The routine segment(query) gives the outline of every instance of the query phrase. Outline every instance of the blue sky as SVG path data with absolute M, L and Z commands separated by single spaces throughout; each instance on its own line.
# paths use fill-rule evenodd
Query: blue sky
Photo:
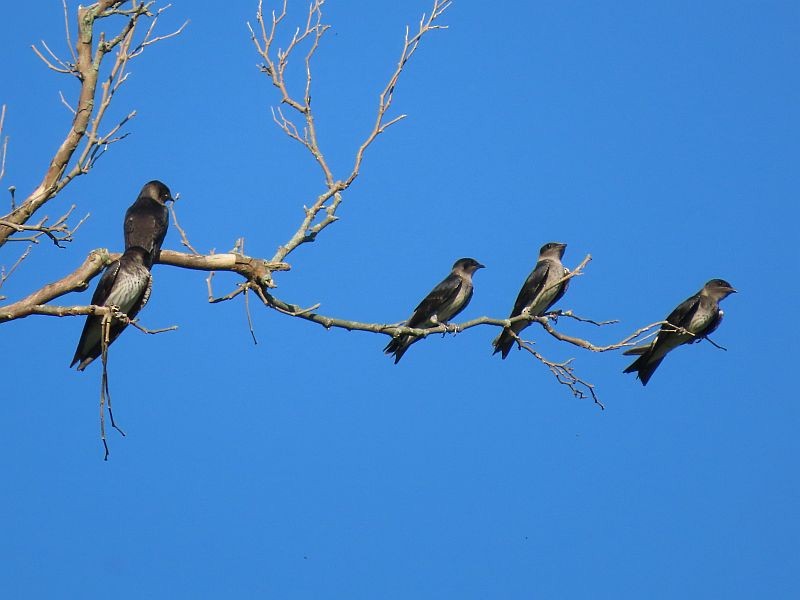
M 462 0 L 443 17 L 450 28 L 427 37 L 398 85 L 394 111 L 410 116 L 379 139 L 340 208 L 340 221 L 290 257 L 293 271 L 277 276 L 279 298 L 340 317 L 379 322 L 401 321 L 460 256 L 474 256 L 488 267 L 477 274 L 474 300 L 461 317 L 506 316 L 543 242 L 568 242 L 565 263 L 574 266 L 589 252 L 594 259 L 559 305 L 587 317 L 622 320 L 612 328 L 559 322 L 566 332 L 607 344 L 663 316 L 712 277 L 725 277 L 741 292 L 725 300 L 726 319 L 715 338 L 728 352 L 704 343 L 674 351 L 645 388 L 621 371 L 630 361 L 618 353 L 594 355 L 546 338 L 534 327 L 525 333 L 549 359 L 574 359 L 579 374 L 595 384 L 607 410 L 571 397 L 540 364 L 518 351 L 504 361 L 491 356 L 492 327 L 419 342 L 397 366 L 380 352 L 387 338 L 324 328 L 253 307 L 258 346 L 250 338 L 241 301 L 208 305 L 204 274 L 156 265 L 152 298 L 140 317 L 149 328 L 178 324 L 179 331 L 154 337 L 128 330 L 111 349 L 110 373 L 115 415 L 129 437 L 110 436 L 111 459 L 103 463 L 97 420 L 99 367 L 79 373 L 67 369 L 83 320 L 34 317 L 3 325 L 2 469 L 6 482 L 0 505 L 5 524 L 0 547 L 0 586 L 15 598 L 83 597 L 456 598 L 793 598 L 799 595 L 796 373 L 796 263 L 800 68 L 796 2 L 506 3 L 501 9 Z M 200 251 L 227 250 L 243 235 L 248 255 L 269 257 L 291 235 L 323 184 L 314 163 L 274 127 L 268 109 L 278 98 L 262 74 L 244 22 L 253 19 L 257 2 L 178 2 L 163 16 L 162 33 L 191 21 L 183 35 L 152 48 L 132 64 L 130 80 L 116 98 L 112 118 L 137 110 L 129 138 L 113 147 L 91 174 L 72 183 L 44 212 L 54 217 L 72 202 L 91 217 L 66 250 L 42 244 L 2 290 L 12 300 L 74 269 L 94 247 L 121 248 L 122 216 L 144 182 L 158 177 L 178 193 L 181 222 Z M 378 94 L 399 56 L 403 27 L 431 8 L 427 2 L 365 3 L 331 1 L 324 18 L 332 26 L 315 60 L 313 101 L 323 149 L 340 178 L 372 123 Z M 36 186 L 70 121 L 57 93 L 74 94 L 76 83 L 47 71 L 28 47 L 41 39 L 65 53 L 60 2 L 20 3 L 0 22 L 0 102 L 8 105 L 5 132 L 11 139 L 3 188 L 14 184 L 22 196 Z M 290 22 L 300 25 L 306 5 L 290 1 Z M 22 246 L 4 246 L 0 264 L 12 264 Z M 218 294 L 230 290 L 236 278 L 217 275 Z M 164 247 L 180 250 L 179 236 L 171 229 Z M 89 291 L 61 303 L 87 304 Z

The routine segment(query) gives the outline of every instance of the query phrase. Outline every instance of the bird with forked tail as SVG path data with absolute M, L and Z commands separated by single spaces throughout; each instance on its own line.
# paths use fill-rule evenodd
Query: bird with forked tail
M 529 275 L 522 287 L 509 317 L 512 319 L 524 313 L 534 316 L 540 316 L 549 310 L 556 302 L 562 298 L 568 287 L 569 280 L 563 278 L 569 273 L 561 262 L 566 247 L 565 243 L 551 242 L 541 247 L 538 259 L 534 269 Z M 516 340 L 515 336 L 531 324 L 525 320 L 513 323 L 510 328 L 504 328 L 498 337 L 492 342 L 495 349 L 493 354 L 500 352 L 503 359 L 507 357 Z
M 430 292 L 416 308 L 410 318 L 406 321 L 405 325 L 412 328 L 425 329 L 436 327 L 447 322 L 459 314 L 469 303 L 473 294 L 473 286 L 472 277 L 475 271 L 485 266 L 471 258 L 461 258 L 454 263 L 451 273 Z M 384 349 L 384 353 L 394 356 L 394 363 L 398 363 L 410 346 L 422 338 L 408 334 L 404 334 L 393 338 Z
M 681 345 L 698 342 L 707 337 L 717 329 L 722 321 L 724 313 L 719 306 L 719 302 L 736 291 L 727 281 L 720 279 L 712 279 L 706 283 L 700 291 L 684 301 L 673 310 L 665 320 L 668 324 L 662 325 L 654 341 L 648 344 L 632 348 L 624 352 L 625 355 L 640 355 L 623 373 L 636 373 L 643 386 L 647 384 L 655 371 L 669 352 Z

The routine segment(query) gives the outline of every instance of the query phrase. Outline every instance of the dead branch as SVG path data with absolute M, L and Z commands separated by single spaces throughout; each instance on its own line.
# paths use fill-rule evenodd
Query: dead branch
M 4 103 L 0 109 L 0 138 L 3 142 L 0 142 L 0 182 L 5 175 L 5 168 L 8 143 L 9 139 L 8 136 L 3 137 L 3 131 L 6 112 L 6 106 Z
M 4 216 L 0 225 L 0 247 L 18 230 L 16 226 L 24 226 L 43 205 L 53 199 L 74 178 L 87 173 L 110 145 L 126 137 L 117 133 L 135 114 L 134 110 L 104 134 L 100 132 L 103 119 L 114 95 L 127 78 L 126 67 L 134 52 L 141 52 L 142 43 L 132 51 L 132 42 L 139 20 L 151 19 L 150 37 L 152 30 L 152 22 L 157 20 L 160 11 L 154 15 L 150 10 L 152 3 L 134 2 L 131 9 L 122 11 L 121 7 L 128 0 L 101 0 L 87 7 L 79 6 L 77 10 L 77 31 L 76 50 L 72 51 L 72 62 L 62 60 L 42 41 L 43 50 L 33 49 L 47 67 L 59 73 L 75 76 L 81 84 L 76 100 L 71 104 L 64 100 L 73 112 L 71 127 L 52 159 L 38 186 L 20 203 L 12 207 L 11 212 Z M 126 20 L 115 35 L 109 36 L 101 30 L 95 43 L 96 21 L 121 14 Z M 109 74 L 103 81 L 99 101 L 96 96 L 102 65 L 106 56 L 116 49 L 116 56 Z M 71 37 L 67 18 L 66 27 L 67 41 L 71 49 Z M 152 37 L 144 45 L 158 41 Z M 158 40 L 177 35 L 181 30 Z M 77 150 L 83 142 L 83 149 L 76 155 Z
M 348 187 L 359 174 L 365 152 L 375 139 L 390 126 L 406 117 L 403 113 L 387 122 L 383 121 L 387 112 L 391 106 L 398 81 L 406 64 L 417 50 L 424 35 L 432 30 L 448 28 L 445 26 L 436 24 L 436 20 L 444 13 L 451 4 L 449 0 L 435 0 L 429 17 L 423 14 L 419 22 L 418 30 L 413 36 L 409 37 L 410 29 L 406 26 L 405 40 L 398 63 L 387 84 L 379 96 L 379 103 L 375 122 L 372 130 L 358 149 L 356 153 L 354 166 L 345 183 Z
M 601 410 L 605 409 L 604 405 L 599 399 L 595 391 L 595 386 L 579 377 L 575 373 L 572 358 L 562 362 L 556 362 L 550 361 L 532 347 L 531 343 L 520 339 L 517 335 L 511 332 L 520 347 L 528 352 L 549 369 L 558 382 L 568 388 L 576 399 L 582 399 L 591 397 L 594 403 L 599 406 Z
M 565 311 L 558 310 L 548 314 L 556 320 L 561 316 L 573 319 L 577 321 L 592 324 L 596 326 L 603 326 L 617 323 L 620 321 L 616 319 L 610 320 L 598 321 L 582 317 L 574 314 L 571 310 Z
M 91 252 L 78 269 L 56 281 L 45 286 L 16 302 L 0 307 L 0 323 L 27 317 L 36 314 L 50 314 L 41 311 L 40 307 L 65 294 L 87 289 L 91 280 L 108 264 L 119 257 L 120 253 L 111 253 L 103 248 Z M 272 271 L 284 271 L 290 268 L 287 263 L 277 263 L 234 253 L 203 255 L 195 255 L 166 250 L 162 250 L 159 263 L 176 267 L 205 271 L 228 271 L 236 273 L 264 288 L 274 287 L 271 275 Z
M 14 229 L 16 233 L 27 232 L 32 232 L 33 235 L 9 237 L 7 242 L 30 242 L 35 244 L 39 244 L 41 236 L 45 236 L 51 240 L 56 247 L 64 248 L 63 243 L 72 242 L 75 233 L 88 218 L 88 214 L 77 223 L 74 227 L 69 225 L 67 221 L 77 206 L 73 204 L 66 213 L 57 219 L 53 225 L 46 225 L 50 217 L 44 216 L 36 225 L 21 225 L 0 219 L 0 225 Z
M 31 244 L 25 250 L 10 268 L 7 271 L 4 266 L 0 266 L 0 289 L 6 281 L 14 272 L 23 261 L 27 258 L 31 251 L 33 247 Z M 4 300 L 6 296 L 0 296 L 0 300 Z
M 433 30 L 446 28 L 435 23 L 450 5 L 449 1 L 435 0 L 429 16 L 423 15 L 416 33 L 411 35 L 407 26 L 403 48 L 397 65 L 380 95 L 376 116 L 372 129 L 356 151 L 353 168 L 343 180 L 336 179 L 319 144 L 311 99 L 312 73 L 311 62 L 325 33 L 330 26 L 322 23 L 322 9 L 326 0 L 311 0 L 304 28 L 297 28 L 286 49 L 275 48 L 276 32 L 287 15 L 287 1 L 283 1 L 280 13 L 273 12 L 269 21 L 264 15 L 263 0 L 259 0 L 256 18 L 260 35 L 257 35 L 252 25 L 248 23 L 252 42 L 263 62 L 260 67 L 280 93 L 281 102 L 295 111 L 304 122 L 303 131 L 277 107 L 273 108 L 273 119 L 289 138 L 302 144 L 309 152 L 322 172 L 325 188 L 310 207 L 304 207 L 304 218 L 292 237 L 278 249 L 272 260 L 279 263 L 300 245 L 314 241 L 319 233 L 338 219 L 336 212 L 342 200 L 341 192 L 349 188 L 358 176 L 366 151 L 376 138 L 389 127 L 406 116 L 400 115 L 387 121 L 386 115 L 392 104 L 395 89 L 404 68 L 417 49 L 424 35 Z M 304 59 L 306 81 L 302 96 L 294 96 L 288 88 L 285 76 L 290 57 L 305 42 L 308 46 Z
M 243 254 L 244 240 L 240 238 L 234 247 L 233 253 L 202 255 L 162 250 L 159 263 L 176 267 L 208 271 L 208 302 L 216 303 L 230 300 L 244 294 L 248 323 L 253 340 L 257 344 L 248 299 L 248 292 L 253 290 L 265 306 L 280 313 L 322 325 L 327 329 L 334 328 L 383 334 L 393 337 L 411 335 L 424 338 L 430 335 L 453 333 L 484 325 L 509 328 L 515 323 L 524 321 L 537 323 L 552 337 L 593 352 L 605 352 L 630 346 L 643 341 L 642 336 L 649 332 L 652 336 L 656 327 L 671 327 L 668 323 L 658 322 L 639 329 L 615 343 L 601 346 L 584 339 L 565 334 L 555 329 L 553 322 L 560 316 L 567 316 L 597 326 L 611 324 L 615 321 L 597 321 L 576 316 L 570 311 L 558 311 L 540 316 L 524 314 L 510 319 L 501 319 L 484 316 L 458 324 L 444 323 L 425 329 L 407 327 L 403 324 L 369 323 L 318 314 L 319 303 L 307 308 L 288 303 L 270 294 L 269 289 L 274 286 L 271 275 L 272 271 L 288 270 L 290 265 L 249 257 Z M 72 273 L 16 302 L 0 308 L 0 323 L 33 315 L 43 315 L 59 317 L 108 313 L 112 309 L 95 306 L 56 306 L 47 303 L 69 292 L 86 289 L 90 280 L 100 272 L 104 266 L 120 256 L 101 249 L 92 252 L 80 267 Z M 603 408 L 592 384 L 575 374 L 572 358 L 562 362 L 553 362 L 532 347 L 532 343 L 514 335 L 519 347 L 527 351 L 550 370 L 559 383 L 566 386 L 576 398 L 592 398 L 594 402 Z M 223 297 L 214 297 L 211 282 L 216 271 L 233 271 L 245 279 Z M 129 319 L 117 311 L 112 314 L 113 318 L 126 320 L 145 333 L 157 333 L 173 330 L 176 326 L 155 330 L 148 329 Z M 579 265 L 566 273 L 563 279 L 580 276 L 591 258 L 588 254 Z M 105 386 L 101 398 L 101 409 L 108 396 Z
M 172 217 L 173 222 L 174 226 L 178 231 L 180 236 L 182 245 L 191 251 L 192 255 L 198 255 L 200 254 L 192 245 L 189 240 L 185 231 L 181 226 L 178 221 L 177 215 L 174 207 L 175 203 L 173 202 L 169 204 L 169 210 Z M 176 195 L 176 201 L 179 197 L 179 195 Z

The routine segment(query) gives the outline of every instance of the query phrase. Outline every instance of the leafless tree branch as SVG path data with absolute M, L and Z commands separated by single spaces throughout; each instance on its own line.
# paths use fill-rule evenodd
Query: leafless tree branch
M 4 266 L 0 266 L 0 289 L 6 281 L 13 273 L 17 268 L 28 256 L 31 252 L 33 245 L 28 245 L 28 246 L 15 262 L 10 268 L 6 270 Z M 5 296 L 0 295 L 0 300 L 5 300 Z
M 59 73 L 74 75 L 80 82 L 80 89 L 73 105 L 63 99 L 73 112 L 71 126 L 37 187 L 20 204 L 12 206 L 12 211 L 3 217 L 0 226 L 0 246 L 4 245 L 17 230 L 15 226 L 25 225 L 42 206 L 54 198 L 74 178 L 87 173 L 109 146 L 125 137 L 116 134 L 135 113 L 131 112 L 105 134 L 100 133 L 102 122 L 115 93 L 127 78 L 126 67 L 132 53 L 139 53 L 144 46 L 179 33 L 184 27 L 170 35 L 151 38 L 152 23 L 145 40 L 132 50 L 132 42 L 137 25 L 142 18 L 156 20 L 161 11 L 154 15 L 150 10 L 153 2 L 133 2 L 130 10 L 120 9 L 129 0 L 101 0 L 89 6 L 77 8 L 77 31 L 76 50 L 72 52 L 73 63 L 62 60 L 42 41 L 43 50 L 33 49 L 48 67 Z M 123 15 L 126 21 L 112 38 L 101 31 L 95 43 L 96 21 L 115 15 Z M 106 56 L 116 48 L 117 53 L 109 74 L 102 82 L 99 101 L 95 102 L 102 64 Z M 67 19 L 66 33 L 67 41 L 71 49 L 71 36 Z M 82 142 L 84 146 L 79 155 L 75 155 Z
M 32 235 L 20 237 L 11 237 L 6 241 L 13 242 L 30 242 L 38 244 L 40 237 L 45 236 L 49 238 L 57 247 L 64 248 L 63 243 L 71 242 L 75 233 L 88 218 L 88 214 L 83 218 L 73 227 L 69 225 L 67 221 L 77 206 L 73 204 L 68 211 L 63 215 L 52 225 L 46 225 L 49 217 L 45 215 L 36 225 L 20 225 L 0 219 L 0 224 L 13 229 L 18 233 L 25 232 L 32 232 Z
M 6 113 L 6 106 L 4 103 L 0 109 L 0 139 L 2 140 L 0 143 L 0 182 L 5 175 L 5 168 L 8 143 L 9 139 L 8 136 L 3 137 L 3 131 Z
M 322 190 L 305 210 L 301 223 L 285 244 L 281 245 L 271 260 L 249 257 L 244 253 L 244 240 L 240 238 L 231 252 L 202 254 L 193 247 L 178 220 L 173 203 L 170 207 L 173 223 L 189 253 L 162 250 L 159 263 L 170 266 L 207 272 L 208 302 L 220 303 L 242 296 L 252 340 L 257 344 L 248 296 L 252 291 L 267 309 L 326 327 L 396 336 L 409 335 L 421 337 L 457 332 L 480 326 L 507 328 L 518 322 L 537 323 L 551 338 L 594 352 L 606 352 L 631 346 L 657 334 L 658 322 L 639 329 L 612 344 L 601 345 L 556 330 L 560 316 L 596 326 L 611 325 L 617 321 L 598 321 L 576 315 L 571 311 L 557 311 L 539 316 L 524 314 L 509 320 L 484 316 L 458 324 L 444 323 L 424 330 L 400 324 L 370 323 L 319 314 L 320 303 L 303 308 L 274 296 L 272 272 L 290 270 L 284 259 L 299 246 L 314 241 L 317 235 L 335 221 L 344 193 L 358 179 L 367 151 L 380 135 L 406 115 L 390 116 L 395 92 L 403 71 L 426 34 L 447 27 L 438 22 L 451 3 L 447 0 L 434 0 L 430 14 L 423 14 L 414 30 L 407 26 L 400 56 L 378 98 L 373 125 L 354 152 L 352 168 L 337 178 L 321 148 L 312 104 L 312 61 L 329 26 L 323 23 L 324 0 L 311 0 L 303 26 L 296 28 L 285 49 L 278 48 L 275 34 L 286 25 L 287 0 L 269 17 L 264 17 L 263 0 L 259 0 L 256 20 L 260 34 L 248 23 L 252 41 L 263 62 L 260 67 L 280 95 L 280 104 L 272 109 L 272 118 L 287 137 L 303 145 L 319 168 L 323 179 Z M 81 91 L 71 104 L 62 94 L 61 99 L 72 113 L 72 125 L 37 188 L 17 206 L 12 201 L 12 212 L 0 218 L 0 247 L 8 241 L 37 242 L 44 235 L 60 248 L 62 242 L 69 242 L 83 220 L 71 229 L 67 222 L 75 207 L 50 226 L 46 217 L 31 225 L 33 215 L 76 177 L 88 173 L 111 145 L 125 138 L 124 127 L 137 114 L 133 110 L 109 128 L 104 120 L 115 95 L 128 78 L 128 63 L 152 44 L 181 34 L 188 22 L 167 35 L 155 35 L 156 22 L 169 5 L 152 12 L 154 2 L 129 0 L 101 0 L 87 7 L 79 7 L 76 47 L 73 51 L 66 4 L 64 0 L 66 35 L 73 61 L 61 60 L 44 41 L 34 51 L 50 70 L 77 77 Z M 108 457 L 104 420 L 106 402 L 112 424 L 115 428 L 108 386 L 107 357 L 110 323 L 116 319 L 124 320 L 145 333 L 152 334 L 173 330 L 178 326 L 151 330 L 128 318 L 115 307 L 55 305 L 51 302 L 71 292 L 85 290 L 104 267 L 121 255 L 102 249 L 93 251 L 76 270 L 19 300 L 0 307 L 0 323 L 36 315 L 61 317 L 98 314 L 103 316 L 101 411 L 101 437 Z M 529 342 L 514 335 L 518 345 L 546 367 L 577 398 L 590 398 L 603 409 L 592 384 L 576 375 L 572 358 L 559 363 L 549 360 Z M 306 81 L 301 91 L 290 90 L 285 77 L 291 58 L 302 55 Z M 213 294 L 212 281 L 217 271 L 230 271 L 243 277 L 229 293 L 218 297 Z M 124 23 L 109 35 L 95 27 L 98 20 L 112 17 L 124 18 Z M 0 113 L 0 180 L 4 175 L 8 138 L 2 138 L 5 105 Z M 592 256 L 588 256 L 552 286 L 582 275 Z M 0 287 L 30 253 L 30 245 L 8 271 L 0 270 Z M 106 56 L 113 53 L 115 58 L 109 66 Z
M 534 349 L 531 342 L 522 340 L 512 331 L 511 333 L 521 348 L 528 352 L 549 369 L 558 382 L 568 388 L 575 398 L 582 399 L 590 397 L 603 411 L 605 407 L 596 394 L 594 385 L 577 376 L 575 373 L 572 358 L 562 362 L 553 362 L 546 358 L 540 353 Z
M 188 237 L 185 231 L 181 226 L 178 221 L 177 215 L 174 207 L 175 203 L 173 201 L 169 206 L 170 213 L 172 217 L 174 226 L 178 231 L 180 236 L 182 245 L 191 251 L 192 255 L 201 255 L 192 245 L 189 241 Z M 176 196 L 176 200 L 180 197 Z
M 338 219 L 336 212 L 342 200 L 341 193 L 350 187 L 359 174 L 365 153 L 374 140 L 390 126 L 402 119 L 404 114 L 386 121 L 386 114 L 392 103 L 395 89 L 404 68 L 417 49 L 424 35 L 434 30 L 446 28 L 436 22 L 449 6 L 449 1 L 435 0 L 429 16 L 423 15 L 416 33 L 411 35 L 407 27 L 400 59 L 388 82 L 380 94 L 376 117 L 373 127 L 355 153 L 354 166 L 346 178 L 337 180 L 320 146 L 311 101 L 312 72 L 311 62 L 325 33 L 330 26 L 322 23 L 322 9 L 326 0 L 314 0 L 310 3 L 304 27 L 296 29 L 286 49 L 276 48 L 276 34 L 287 13 L 287 1 L 283 2 L 279 13 L 273 11 L 270 19 L 264 15 L 263 0 L 259 0 L 256 18 L 260 34 L 248 23 L 251 39 L 263 62 L 260 67 L 280 93 L 281 101 L 299 114 L 305 122 L 302 135 L 296 124 L 284 114 L 279 107 L 273 109 L 273 119 L 288 137 L 302 144 L 312 156 L 322 172 L 325 188 L 310 207 L 304 207 L 304 217 L 299 227 L 287 242 L 279 247 L 272 260 L 278 262 L 283 260 L 300 245 L 314 241 L 319 233 Z M 305 42 L 309 43 L 304 59 L 306 81 L 302 97 L 295 97 L 289 90 L 285 79 L 290 57 Z
M 120 253 L 110 253 L 104 249 L 99 249 L 90 253 L 81 266 L 71 273 L 52 283 L 46 285 L 18 301 L 0 307 L 0 324 L 35 314 L 47 314 L 38 308 L 68 293 L 87 289 L 91 280 L 108 264 L 119 257 Z M 277 263 L 236 253 L 196 255 L 167 250 L 162 250 L 159 263 L 170 266 L 203 271 L 227 271 L 236 273 L 266 289 L 274 286 L 271 275 L 272 271 L 284 271 L 290 268 L 287 263 Z

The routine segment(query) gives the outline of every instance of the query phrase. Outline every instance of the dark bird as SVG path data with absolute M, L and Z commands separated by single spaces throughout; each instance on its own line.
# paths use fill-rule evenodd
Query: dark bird
M 473 286 L 472 277 L 475 271 L 485 266 L 471 258 L 461 258 L 454 263 L 451 273 L 430 292 L 416 308 L 410 318 L 406 321 L 405 325 L 412 328 L 426 329 L 435 327 L 441 324 L 446 324 L 467 306 L 473 296 Z M 399 361 L 410 346 L 421 338 L 407 334 L 393 338 L 384 349 L 385 353 L 394 356 L 395 365 Z
M 569 279 L 559 282 L 569 271 L 562 265 L 561 261 L 567 244 L 555 242 L 550 242 L 541 247 L 535 268 L 529 275 L 522 287 L 509 317 L 511 319 L 524 313 L 536 316 L 540 316 L 547 312 L 564 294 L 568 287 Z M 494 354 L 501 352 L 503 360 L 507 357 L 515 342 L 514 334 L 518 334 L 531 324 L 523 320 L 512 324 L 511 328 L 504 328 L 500 335 L 493 341 Z
M 125 249 L 137 246 L 145 249 L 148 254 L 146 264 L 148 270 L 158 260 L 162 244 L 168 228 L 168 210 L 165 203 L 173 200 L 171 193 L 167 186 L 160 181 L 154 180 L 145 184 L 134 204 L 129 207 L 125 215 L 124 226 Z
M 134 246 L 127 249 L 120 258 L 109 265 L 104 272 L 91 299 L 91 304 L 99 306 L 117 306 L 122 313 L 133 319 L 146 303 L 149 297 L 151 288 L 151 275 L 147 266 L 148 252 L 140 247 Z M 70 368 L 79 362 L 77 369 L 81 371 L 101 354 L 102 322 L 104 318 L 100 315 L 88 315 L 74 356 Z M 109 328 L 109 344 L 113 342 L 128 324 L 118 319 L 113 319 Z
M 641 355 L 623 373 L 635 372 L 642 385 L 646 385 L 666 355 L 680 345 L 699 342 L 715 331 L 722 321 L 724 313 L 719 307 L 720 301 L 736 291 L 727 281 L 720 279 L 712 279 L 706 283 L 699 292 L 682 302 L 665 320 L 671 325 L 662 325 L 654 341 L 648 344 L 632 348 L 624 352 L 625 355 Z M 680 327 L 687 332 L 673 330 Z

